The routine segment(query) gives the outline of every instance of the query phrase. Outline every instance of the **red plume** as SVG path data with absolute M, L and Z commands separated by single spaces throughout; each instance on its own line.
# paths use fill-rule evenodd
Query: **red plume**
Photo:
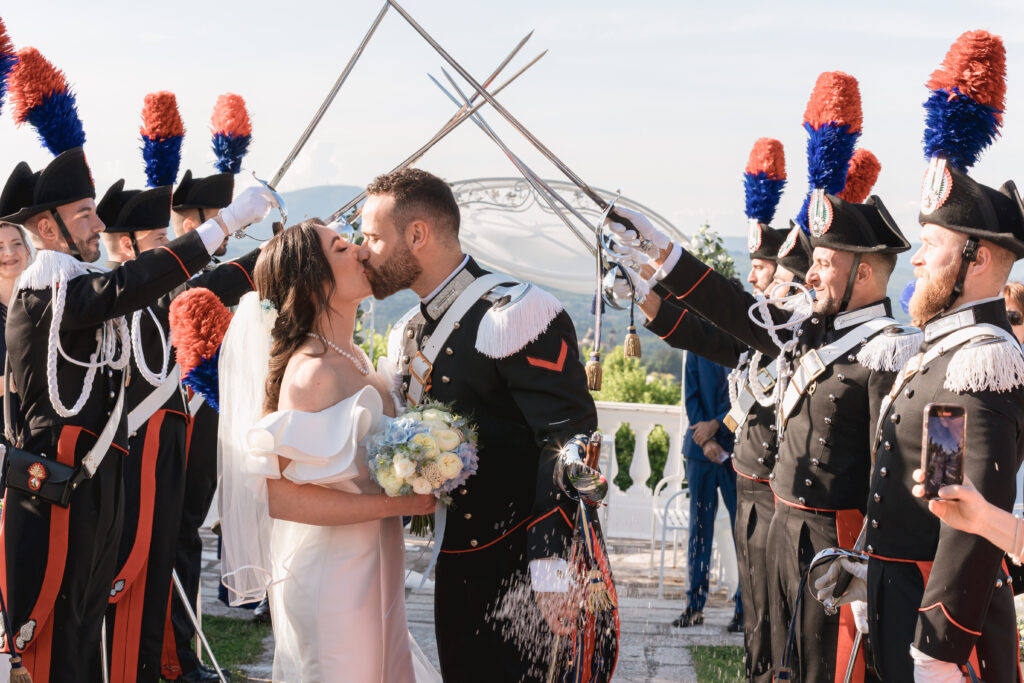
M 863 119 L 858 82 L 854 77 L 842 72 L 825 72 L 819 75 L 804 113 L 804 121 L 816 130 L 829 123 L 848 126 L 848 132 L 855 133 L 861 130 Z
M 55 67 L 35 48 L 27 47 L 18 52 L 18 61 L 8 80 L 11 104 L 13 108 L 13 116 L 16 123 L 20 124 L 24 123 L 30 110 L 43 103 L 44 99 L 57 92 L 67 92 L 69 87 L 64 73 Z
M 185 129 L 178 108 L 175 95 L 168 91 L 161 91 L 145 95 L 140 131 L 141 135 L 153 140 L 162 140 L 171 137 L 184 135 Z
M 12 54 L 15 52 L 13 44 L 7 32 L 6 27 L 1 17 L 0 20 L 0 55 L 8 54 Z
M 252 134 L 252 127 L 243 96 L 231 93 L 227 93 L 219 96 L 216 102 L 211 119 L 212 133 L 231 134 L 237 136 L 248 136 Z
M 861 148 L 856 150 L 850 162 L 844 190 L 838 194 L 839 198 L 852 203 L 861 203 L 866 200 L 878 178 L 882 166 L 875 155 L 866 149 Z
M 222 342 L 231 319 L 232 315 L 217 296 L 207 288 L 193 288 L 179 295 L 172 301 L 169 312 L 172 343 L 176 348 L 176 357 L 183 375 L 186 375 L 204 359 L 212 358 Z
M 955 87 L 961 94 L 996 110 L 997 120 L 1001 121 L 1001 114 L 1005 107 L 1006 83 L 1006 51 L 1001 38 L 986 31 L 978 30 L 963 33 L 952 45 L 939 68 L 933 72 L 927 84 L 929 90 L 944 90 L 952 95 L 952 91 Z
M 786 180 L 785 159 L 783 146 L 780 141 L 770 138 L 760 138 L 754 143 L 745 169 L 745 173 L 753 175 L 763 172 L 768 178 L 776 180 Z

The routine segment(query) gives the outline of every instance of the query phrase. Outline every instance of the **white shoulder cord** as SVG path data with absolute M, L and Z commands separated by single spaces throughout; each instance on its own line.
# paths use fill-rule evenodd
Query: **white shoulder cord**
M 55 278 L 50 282 L 53 293 L 53 310 L 48 338 L 47 367 L 48 395 L 55 410 L 60 417 L 72 417 L 80 412 L 89 398 L 97 370 L 101 367 L 107 366 L 118 371 L 128 366 L 130 341 L 127 323 L 123 317 L 104 322 L 101 329 L 96 332 L 97 348 L 87 362 L 79 361 L 68 356 L 61 346 L 59 336 L 60 325 L 66 301 L 66 278 Z M 57 378 L 57 353 L 71 363 L 88 369 L 80 396 L 71 408 L 66 408 L 60 399 Z M 121 356 L 115 356 L 120 341 Z
M 729 395 L 730 405 L 736 405 L 738 401 L 740 387 L 743 382 L 743 378 L 747 364 L 750 355 L 750 351 L 745 351 L 739 357 L 737 365 L 730 373 L 727 379 L 727 383 Z
M 813 300 L 808 289 L 801 282 L 775 282 L 768 290 L 768 296 L 758 296 L 757 301 L 748 308 L 748 316 L 753 323 L 766 330 L 780 350 L 777 360 L 777 376 L 780 381 L 776 381 L 771 398 L 764 393 L 756 380 L 755 361 L 751 363 L 751 377 L 750 386 L 758 403 L 766 406 L 779 402 L 786 381 L 781 381 L 788 376 L 790 371 L 788 358 L 797 345 L 799 338 L 794 334 L 784 343 L 777 334 L 778 329 L 795 330 L 812 316 Z M 768 306 L 775 305 L 782 307 L 790 303 L 795 303 L 801 300 L 810 304 L 807 308 L 809 312 L 802 314 L 797 310 L 784 322 L 777 324 L 773 322 Z M 776 297 L 775 292 L 780 289 L 784 291 L 791 288 L 797 290 L 794 294 Z M 757 362 L 761 354 L 757 353 Z
M 141 310 L 136 311 L 133 315 L 130 327 L 132 352 L 138 369 L 143 378 L 154 387 L 159 387 L 166 381 L 170 364 L 170 357 L 168 341 L 162 326 L 150 307 L 145 308 L 150 315 L 157 329 L 162 348 L 163 365 L 159 374 L 155 373 L 148 367 L 144 355 L 141 338 Z

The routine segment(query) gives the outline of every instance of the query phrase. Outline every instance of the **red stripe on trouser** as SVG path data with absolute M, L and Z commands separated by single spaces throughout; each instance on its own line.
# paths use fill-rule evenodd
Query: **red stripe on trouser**
M 134 682 L 137 678 L 140 637 L 146 594 L 146 576 L 148 572 L 148 561 L 143 564 L 134 581 L 122 592 L 123 597 L 115 606 L 114 628 L 113 632 L 110 683 L 125 683 Z
M 842 605 L 840 609 L 836 655 L 835 682 L 842 683 L 853 651 L 853 647 L 857 632 L 854 616 L 850 605 Z M 839 510 L 835 512 L 835 520 L 838 546 L 844 548 L 852 548 L 863 524 L 863 516 L 858 509 L 852 510 Z M 864 645 L 857 653 L 852 680 L 857 681 L 864 680 L 866 665 Z
M 173 625 L 171 619 L 172 601 L 174 597 L 173 589 L 168 596 L 168 601 L 164 629 L 163 646 L 161 656 L 161 673 L 163 677 L 169 680 L 174 680 L 180 677 L 183 672 L 181 666 L 177 653 L 177 645 L 174 633 Z

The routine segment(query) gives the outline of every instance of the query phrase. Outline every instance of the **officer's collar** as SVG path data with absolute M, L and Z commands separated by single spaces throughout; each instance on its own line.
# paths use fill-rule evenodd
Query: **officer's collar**
M 854 310 L 840 313 L 835 316 L 832 322 L 832 326 L 834 330 L 839 331 L 859 325 L 879 317 L 891 317 L 891 304 L 889 298 L 885 298 L 880 301 Z
M 428 296 L 421 299 L 420 306 L 423 315 L 429 320 L 434 321 L 439 320 L 467 287 L 484 272 L 468 254 L 460 264 L 438 288 Z
M 1012 332 L 1006 316 L 1005 302 L 1002 296 L 998 296 L 970 302 L 930 320 L 924 327 L 925 342 L 928 343 L 971 325 L 982 323 L 989 323 Z

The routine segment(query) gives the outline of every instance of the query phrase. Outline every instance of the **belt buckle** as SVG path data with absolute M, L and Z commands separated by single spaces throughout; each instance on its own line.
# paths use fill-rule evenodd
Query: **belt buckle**
M 727 414 L 723 420 L 724 426 L 732 432 L 736 432 L 735 431 L 739 423 L 733 418 L 731 414 Z
M 432 373 L 433 365 L 425 356 L 422 351 L 418 351 L 412 360 L 409 364 L 409 370 L 412 377 L 423 386 L 425 387 L 429 384 L 429 380 Z M 426 366 L 426 370 L 422 376 L 416 370 L 416 361 L 422 361 Z
M 825 372 L 827 367 L 820 357 L 816 349 L 811 349 L 805 354 L 801 360 L 801 366 L 808 375 L 808 385 L 811 381 L 816 379 Z
M 760 368 L 757 374 L 757 380 L 762 389 L 765 393 L 770 392 L 774 387 L 777 380 L 768 372 L 767 368 Z

